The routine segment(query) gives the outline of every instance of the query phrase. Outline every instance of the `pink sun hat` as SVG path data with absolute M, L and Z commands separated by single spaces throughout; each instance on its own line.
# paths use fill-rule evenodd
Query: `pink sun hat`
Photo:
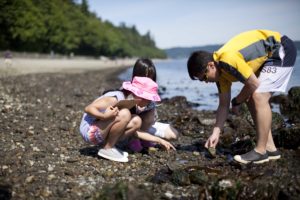
M 145 99 L 153 101 L 160 101 L 161 99 L 159 95 L 158 94 L 158 85 L 152 79 L 145 77 L 141 77 L 135 76 L 132 81 L 133 82 L 127 81 L 129 82 L 123 82 L 122 87 L 126 90 L 130 91 L 137 96 L 142 98 Z

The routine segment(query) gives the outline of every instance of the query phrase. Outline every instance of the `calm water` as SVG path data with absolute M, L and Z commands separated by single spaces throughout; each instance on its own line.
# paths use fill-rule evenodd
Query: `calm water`
M 176 96 L 185 96 L 191 102 L 199 103 L 200 105 L 197 109 L 206 110 L 214 110 L 217 108 L 218 104 L 217 88 L 215 83 L 204 83 L 197 81 L 192 81 L 189 77 L 186 65 L 188 59 L 182 59 L 178 60 L 174 60 L 158 61 L 154 63 L 156 67 L 157 71 L 157 79 L 158 85 L 167 89 L 162 96 L 164 98 L 170 98 Z M 291 79 L 289 83 L 288 89 L 294 86 L 300 86 L 300 57 L 298 56 L 296 62 L 296 63 Z M 237 82 L 232 84 L 232 97 L 238 94 L 243 85 L 243 84 Z M 130 68 L 120 75 L 121 80 L 130 80 L 132 72 L 132 68 Z M 300 52 L 298 52 L 299 56 Z

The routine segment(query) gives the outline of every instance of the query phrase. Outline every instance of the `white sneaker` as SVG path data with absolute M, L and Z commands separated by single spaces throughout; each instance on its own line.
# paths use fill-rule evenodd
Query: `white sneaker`
M 124 151 L 121 150 L 115 147 L 113 148 L 115 152 L 116 151 L 117 151 L 123 155 L 123 156 L 128 157 L 129 156 L 128 152 Z
M 101 149 L 98 151 L 98 155 L 102 157 L 113 161 L 122 162 L 128 162 L 128 157 L 125 156 L 119 151 L 115 148 L 111 148 L 107 149 Z

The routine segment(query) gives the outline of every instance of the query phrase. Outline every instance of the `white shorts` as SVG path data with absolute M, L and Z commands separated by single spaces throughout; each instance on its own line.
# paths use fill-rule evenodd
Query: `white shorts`
M 293 67 L 264 66 L 258 78 L 260 83 L 259 87 L 255 91 L 261 93 L 266 92 L 285 92 L 293 70 Z
M 167 128 L 170 128 L 170 125 L 166 123 L 156 122 L 155 122 L 153 126 L 148 130 L 149 133 L 155 136 L 157 136 L 161 138 L 165 138 L 165 132 Z
M 258 77 L 260 84 L 256 91 L 257 92 L 261 93 L 266 92 L 285 92 L 292 73 L 294 64 L 296 59 L 297 51 L 293 43 L 290 39 L 283 35 L 282 40 L 282 44 L 279 50 L 277 57 L 278 58 L 275 62 L 272 58 L 266 61 Z

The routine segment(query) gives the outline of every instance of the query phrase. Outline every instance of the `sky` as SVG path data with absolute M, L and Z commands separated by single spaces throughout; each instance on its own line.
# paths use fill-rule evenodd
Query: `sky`
M 187 47 L 200 46 L 214 44 L 222 44 L 237 34 L 248 30 L 257 29 L 266 29 L 278 31 L 294 40 L 300 40 L 300 0 L 88 0 L 89 6 L 89 10 L 95 13 L 103 20 L 107 20 L 118 26 L 123 22 L 127 26 L 131 26 L 135 25 L 140 34 L 144 35 L 149 31 L 158 48 Z

